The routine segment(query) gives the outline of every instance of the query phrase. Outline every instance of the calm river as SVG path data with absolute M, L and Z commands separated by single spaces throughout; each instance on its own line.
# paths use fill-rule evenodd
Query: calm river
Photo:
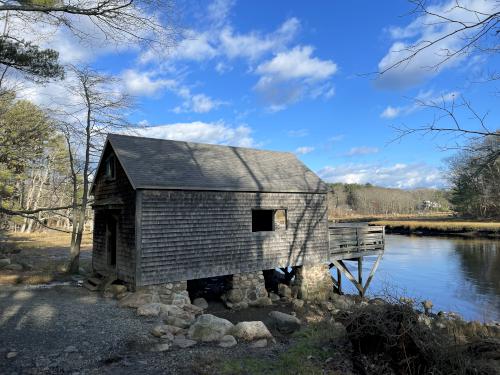
M 369 296 L 389 294 L 410 296 L 418 300 L 429 299 L 434 303 L 434 313 L 440 310 L 458 312 L 465 318 L 471 320 L 489 321 L 493 320 L 500 321 L 500 241 L 488 239 L 464 239 L 440 237 L 424 237 L 397 235 L 386 235 L 386 251 L 368 291 Z M 374 261 L 375 257 L 366 257 L 363 267 L 365 281 Z M 343 277 L 343 288 L 345 292 L 356 293 L 348 280 Z M 355 262 L 346 262 L 351 270 L 355 271 Z

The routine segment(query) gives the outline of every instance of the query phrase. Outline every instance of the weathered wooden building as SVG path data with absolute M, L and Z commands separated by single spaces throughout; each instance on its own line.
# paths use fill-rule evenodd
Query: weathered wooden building
M 327 185 L 292 154 L 244 148 L 183 142 L 110 134 L 107 139 L 92 188 L 95 214 L 94 224 L 93 269 L 100 274 L 112 274 L 129 284 L 133 288 L 216 276 L 257 272 L 278 267 L 324 264 L 329 261 L 329 232 L 327 218 Z

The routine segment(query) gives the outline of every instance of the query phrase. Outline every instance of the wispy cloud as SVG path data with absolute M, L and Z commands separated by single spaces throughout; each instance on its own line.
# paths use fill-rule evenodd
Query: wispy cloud
M 421 83 L 447 69 L 471 57 L 469 53 L 459 53 L 452 57 L 450 55 L 462 49 L 470 40 L 471 35 L 468 30 L 457 32 L 464 25 L 480 21 L 500 9 L 498 2 L 494 1 L 474 0 L 461 1 L 459 6 L 456 0 L 450 0 L 433 4 L 427 4 L 430 13 L 419 16 L 406 26 L 389 28 L 389 34 L 395 40 L 387 53 L 380 61 L 378 65 L 379 71 L 384 71 L 400 61 L 411 56 L 415 49 L 429 44 L 429 41 L 438 40 L 448 34 L 452 35 L 429 46 L 403 63 L 387 71 L 376 80 L 376 85 L 381 88 L 390 89 L 404 89 Z M 442 15 L 448 19 L 456 20 L 456 22 L 444 22 L 438 15 Z
M 425 106 L 437 104 L 443 104 L 451 102 L 457 98 L 461 94 L 457 91 L 443 92 L 440 94 L 436 94 L 431 90 L 427 90 L 429 91 L 420 92 L 411 104 L 400 106 L 394 106 L 388 105 L 380 115 L 381 118 L 389 119 L 393 119 L 400 116 L 405 116 L 424 108 Z
M 313 152 L 315 149 L 314 147 L 308 146 L 301 146 L 303 147 L 298 147 L 295 151 L 296 154 L 303 155 Z
M 147 137 L 185 141 L 199 142 L 203 143 L 216 144 L 250 147 L 256 146 L 255 142 L 251 135 L 252 131 L 248 126 L 244 125 L 235 126 L 229 125 L 221 121 L 212 123 L 196 121 L 189 123 L 179 123 L 159 125 L 133 129 L 128 131 L 129 133 L 136 134 Z
M 299 129 L 295 130 L 289 130 L 286 134 L 290 137 L 296 137 L 298 138 L 307 136 L 309 133 L 310 132 L 306 129 Z
M 354 147 L 349 150 L 345 155 L 350 157 L 353 156 L 365 155 L 374 154 L 379 152 L 379 149 L 376 147 L 361 146 L 359 147 Z

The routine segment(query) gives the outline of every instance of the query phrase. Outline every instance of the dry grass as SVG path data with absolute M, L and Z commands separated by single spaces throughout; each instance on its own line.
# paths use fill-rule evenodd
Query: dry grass
M 16 263 L 20 264 L 24 267 L 23 271 L 0 270 L 0 285 L 4 284 L 44 284 L 61 278 L 66 270 L 69 258 L 69 247 L 71 236 L 69 233 L 51 231 L 49 232 L 25 233 L 7 233 L 4 239 L 0 244 L 0 248 L 5 255 L 10 258 L 12 263 Z M 80 267 L 87 271 L 91 271 L 91 262 L 90 253 L 92 242 L 92 237 L 91 233 L 85 233 L 82 243 L 80 261 Z
M 7 234 L 7 242 L 20 249 L 33 248 L 45 248 L 68 247 L 70 243 L 71 235 L 70 233 L 66 233 L 54 231 L 47 231 L 49 232 L 19 233 L 11 232 Z M 92 244 L 92 236 L 90 232 L 85 232 L 82 241 L 82 247 L 91 246 Z
M 484 222 L 462 221 L 447 220 L 443 221 L 419 220 L 380 220 L 376 221 L 372 221 L 371 224 L 378 225 L 384 225 L 393 228 L 397 227 L 401 228 L 405 228 L 412 231 L 426 230 L 431 231 L 456 232 L 487 231 L 490 232 L 500 232 L 500 222 Z

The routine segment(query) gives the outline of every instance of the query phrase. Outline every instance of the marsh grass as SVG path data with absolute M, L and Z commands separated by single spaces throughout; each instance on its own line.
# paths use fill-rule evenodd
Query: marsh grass
M 443 220 L 377 220 L 375 221 L 371 221 L 370 224 L 379 225 L 383 225 L 389 228 L 402 228 L 413 231 L 434 231 L 457 232 L 463 232 L 484 231 L 500 233 L 500 222 L 485 222 L 465 221 Z

